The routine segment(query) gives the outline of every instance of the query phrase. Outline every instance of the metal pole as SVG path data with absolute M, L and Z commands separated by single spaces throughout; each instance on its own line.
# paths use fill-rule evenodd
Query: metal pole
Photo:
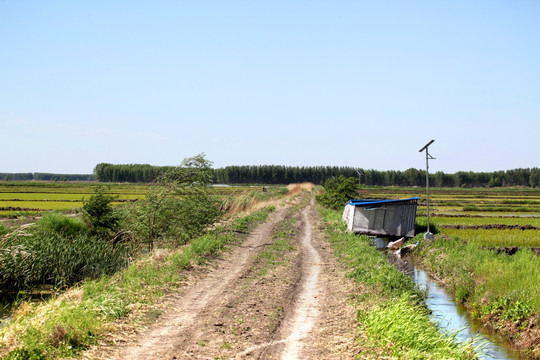
M 429 158 L 428 149 L 426 146 L 426 184 L 427 204 L 427 234 L 430 234 L 430 208 L 429 203 L 430 199 L 429 192 L 429 169 L 428 160 Z
M 424 235 L 424 239 L 433 239 L 433 235 L 430 231 L 430 212 L 429 199 L 430 201 L 429 192 L 429 164 L 428 160 L 431 159 L 435 159 L 429 154 L 428 147 L 435 141 L 433 140 L 432 140 L 426 144 L 423 148 L 418 151 L 421 152 L 425 149 L 426 155 L 426 184 L 427 206 L 427 231 Z
M 358 173 L 359 177 L 359 187 L 361 187 L 361 176 L 364 175 L 362 171 L 358 170 L 355 171 Z

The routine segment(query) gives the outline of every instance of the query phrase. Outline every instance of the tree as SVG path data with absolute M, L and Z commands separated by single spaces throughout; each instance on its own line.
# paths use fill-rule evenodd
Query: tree
M 321 205 L 337 210 L 342 208 L 346 203 L 348 201 L 358 196 L 358 188 L 357 179 L 354 177 L 346 177 L 341 175 L 336 178 L 329 178 L 325 179 L 323 186 L 325 190 L 322 194 L 317 197 L 317 199 Z
M 195 236 L 199 235 L 210 225 L 216 222 L 222 214 L 221 205 L 217 197 L 211 194 L 209 184 L 213 178 L 213 172 L 211 168 L 211 162 L 205 159 L 204 154 L 200 154 L 184 160 L 181 165 L 170 169 L 161 175 L 149 188 L 146 198 L 135 203 L 128 213 L 126 226 L 136 238 L 145 243 L 152 249 L 156 240 L 160 239 L 176 245 L 185 243 Z
M 120 218 L 111 203 L 115 200 L 115 197 L 107 193 L 105 188 L 102 186 L 97 186 L 94 191 L 94 195 L 91 196 L 88 201 L 84 201 L 83 206 L 83 220 L 89 227 L 91 232 L 105 238 L 110 237 L 111 233 L 117 232 Z

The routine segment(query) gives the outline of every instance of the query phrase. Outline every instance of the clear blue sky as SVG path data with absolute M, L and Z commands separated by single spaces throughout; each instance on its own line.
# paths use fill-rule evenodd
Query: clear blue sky
M 425 156 L 417 151 L 432 138 L 436 140 L 429 150 L 436 159 L 430 163 L 430 171 L 488 171 L 540 166 L 540 1 L 513 0 L 309 1 L 280 0 L 210 1 L 60 1 L 0 0 L 0 124 L 3 155 L 0 160 L 0 172 L 91 173 L 96 163 L 149 163 L 155 165 L 177 165 L 185 158 L 204 152 L 214 166 L 275 164 L 296 166 L 335 165 L 384 170 L 425 167 Z

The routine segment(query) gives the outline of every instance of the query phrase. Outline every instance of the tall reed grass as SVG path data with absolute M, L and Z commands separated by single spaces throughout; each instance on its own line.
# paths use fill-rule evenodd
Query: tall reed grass
M 3 236 L 0 240 L 0 297 L 15 293 L 22 290 L 30 290 L 46 285 L 58 288 L 72 285 L 87 278 L 94 278 L 106 274 L 111 274 L 126 266 L 130 260 L 133 249 L 129 244 L 114 244 L 90 235 L 88 230 L 80 219 L 70 218 L 64 215 L 51 213 L 46 215 L 33 226 L 23 228 Z
M 184 247 L 174 250 L 165 250 L 145 256 L 113 275 L 103 275 L 96 279 L 83 282 L 60 296 L 55 296 L 43 303 L 23 302 L 15 312 L 11 321 L 4 328 L 0 329 L 0 357 L 11 360 L 32 359 L 49 359 L 72 358 L 78 355 L 83 350 L 94 344 L 108 332 L 116 319 L 124 317 L 138 309 L 139 313 L 133 320 L 139 319 L 152 311 L 151 304 L 155 303 L 162 295 L 179 286 L 179 279 L 182 272 L 197 263 L 204 263 L 221 251 L 229 244 L 236 242 L 238 238 L 229 229 L 219 228 L 214 231 L 194 239 Z M 272 210 L 267 208 L 252 215 L 251 220 L 244 222 L 248 230 L 264 220 Z

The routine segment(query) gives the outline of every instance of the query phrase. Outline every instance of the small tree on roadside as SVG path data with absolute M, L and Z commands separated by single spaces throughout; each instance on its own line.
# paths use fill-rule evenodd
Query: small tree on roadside
M 358 188 L 357 179 L 353 177 L 346 177 L 341 175 L 336 178 L 326 178 L 323 184 L 324 191 L 321 195 L 317 196 L 317 200 L 322 205 L 337 210 L 342 209 L 346 202 L 358 196 Z
M 116 198 L 108 193 L 103 186 L 97 186 L 94 191 L 94 193 L 88 200 L 83 202 L 83 220 L 87 225 L 92 233 L 100 236 L 104 238 L 109 238 L 111 234 L 118 231 L 120 217 L 111 204 Z
M 205 158 L 204 153 L 193 157 L 185 159 L 180 165 L 165 172 L 151 185 L 145 199 L 134 204 L 130 211 L 127 227 L 138 240 L 146 243 L 151 250 L 157 239 L 162 239 L 176 245 L 185 243 L 190 239 L 200 234 L 210 225 L 217 221 L 222 214 L 221 205 L 216 196 L 211 195 L 209 185 L 213 177 L 212 163 Z

